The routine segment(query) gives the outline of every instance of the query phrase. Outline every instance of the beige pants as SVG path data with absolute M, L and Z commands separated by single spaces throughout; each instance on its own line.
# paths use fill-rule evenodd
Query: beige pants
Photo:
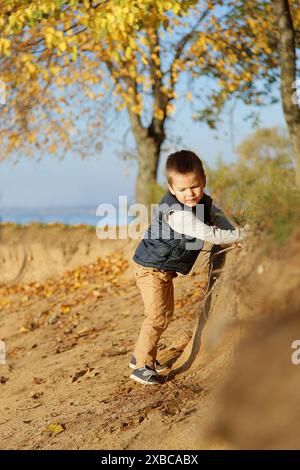
M 147 365 L 153 368 L 156 360 L 158 343 L 161 336 L 168 326 L 174 312 L 174 299 L 173 278 L 177 276 L 176 271 L 163 271 L 150 267 L 144 267 L 135 263 L 135 275 L 137 286 L 139 287 L 144 304 L 144 308 L 145 318 L 142 324 L 139 336 L 133 353 L 137 361 L 137 368 Z M 191 272 L 204 272 L 209 263 L 209 256 L 212 245 L 206 242 Z
M 134 352 L 137 362 L 137 369 L 146 365 L 154 367 L 157 354 L 157 348 L 159 340 L 162 334 L 166 329 L 173 315 L 174 309 L 174 301 L 173 278 L 177 276 L 177 273 L 173 271 L 163 271 L 150 267 L 145 267 L 135 264 L 135 273 L 136 281 L 141 293 L 145 309 L 144 313 L 146 317 L 143 322 L 141 328 Z

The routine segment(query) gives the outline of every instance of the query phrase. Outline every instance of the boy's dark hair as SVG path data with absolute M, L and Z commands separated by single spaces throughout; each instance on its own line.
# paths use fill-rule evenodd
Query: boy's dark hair
M 194 152 L 187 150 L 181 150 L 176 152 L 169 155 L 166 162 L 165 171 L 166 177 L 169 184 L 171 184 L 171 177 L 170 173 L 174 172 L 175 173 L 179 173 L 184 174 L 194 172 L 198 173 L 200 176 L 205 177 L 205 173 L 202 162 L 198 156 Z

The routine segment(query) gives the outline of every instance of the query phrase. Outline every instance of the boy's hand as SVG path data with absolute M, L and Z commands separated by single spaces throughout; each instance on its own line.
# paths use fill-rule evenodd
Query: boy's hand
M 251 233 L 251 226 L 248 224 L 245 225 L 245 226 L 240 229 L 242 236 L 243 237 L 242 242 L 238 242 L 234 244 L 239 248 L 242 248 L 243 246 L 243 242 L 248 238 Z
M 241 228 L 241 231 L 245 239 L 249 237 L 249 236 L 252 232 L 252 228 L 251 228 L 250 224 L 246 223 L 248 224 L 245 224 L 245 226 Z

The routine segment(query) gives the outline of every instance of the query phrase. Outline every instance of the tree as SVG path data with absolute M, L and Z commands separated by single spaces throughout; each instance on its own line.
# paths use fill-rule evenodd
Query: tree
M 0 41 L 0 51 L 16 64 L 22 49 L 27 51 L 26 69 L 33 71 L 25 83 L 25 89 L 35 73 L 37 84 L 46 69 L 51 78 L 51 84 L 64 86 L 70 79 L 75 88 L 76 79 L 87 82 L 96 77 L 98 96 L 106 97 L 108 91 L 112 88 L 115 98 L 110 104 L 117 112 L 126 109 L 136 145 L 138 172 L 136 187 L 136 200 L 147 204 L 151 202 L 152 194 L 151 190 L 156 181 L 161 149 L 166 137 L 166 125 L 173 113 L 179 79 L 186 79 L 186 97 L 196 109 L 195 118 L 215 128 L 218 117 L 226 102 L 234 97 L 248 103 L 264 104 L 272 100 L 271 87 L 278 77 L 278 56 L 274 41 L 273 27 L 269 20 L 272 10 L 270 2 L 219 0 L 198 1 L 194 0 L 140 0 L 129 3 L 116 0 L 92 2 L 84 1 L 45 0 L 26 2 L 13 2 L 14 8 L 7 6 L 1 11 L 0 22 L 3 26 L 3 37 Z M 207 89 L 200 81 L 204 78 L 211 78 L 216 85 Z M 49 85 L 50 92 L 48 102 L 52 106 L 53 88 Z M 54 61 L 54 67 L 46 68 L 47 61 Z M 65 105 L 67 109 L 68 101 L 64 93 Z M 84 66 L 84 77 L 79 77 Z M 73 71 L 71 80 L 69 68 Z M 65 132 L 70 127 L 64 126 Z
M 293 16 L 299 15 L 299 5 L 295 2 L 290 2 L 287 0 L 274 0 L 274 13 L 278 28 L 278 46 L 280 59 L 281 81 L 280 87 L 281 91 L 282 103 L 284 114 L 292 144 L 295 159 L 296 179 L 296 185 L 300 188 L 300 108 L 299 104 L 300 96 L 297 96 L 297 86 L 300 86 L 299 77 L 297 82 L 296 49 L 297 39 L 296 26 L 293 25 Z
M 93 101 L 100 93 L 91 95 L 91 88 L 101 80 L 98 64 L 96 68 L 91 58 L 84 56 L 77 60 L 76 39 L 72 36 L 72 32 L 77 33 L 79 27 L 74 23 L 72 2 L 48 1 L 14 1 L 1 5 L 0 22 L 0 58 L 1 82 L 5 84 L 7 101 L 1 110 L 1 159 L 20 154 L 32 156 L 38 148 L 43 157 L 49 153 L 55 153 L 64 156 L 68 149 L 76 150 L 76 143 L 79 151 L 88 139 L 87 125 L 82 131 L 82 139 L 78 138 L 79 128 L 75 130 L 79 112 L 82 116 L 86 110 L 82 108 L 78 109 L 78 95 L 81 94 L 81 102 Z M 63 10 L 63 3 L 68 4 L 69 14 Z M 63 30 L 63 19 L 65 26 Z

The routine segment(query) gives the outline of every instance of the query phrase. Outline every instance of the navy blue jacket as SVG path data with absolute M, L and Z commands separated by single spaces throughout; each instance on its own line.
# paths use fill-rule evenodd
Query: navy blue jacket
M 174 231 L 165 220 L 165 216 L 173 210 L 190 210 L 203 222 L 208 225 L 213 225 L 211 221 L 210 212 L 212 201 L 211 197 L 205 194 L 196 206 L 192 208 L 186 206 L 179 201 L 169 190 L 161 200 L 157 209 L 154 214 L 150 225 L 136 249 L 133 259 L 136 263 L 146 267 L 153 267 L 162 270 L 179 272 L 183 274 L 188 274 L 195 262 L 204 244 L 204 241 L 184 235 Z

